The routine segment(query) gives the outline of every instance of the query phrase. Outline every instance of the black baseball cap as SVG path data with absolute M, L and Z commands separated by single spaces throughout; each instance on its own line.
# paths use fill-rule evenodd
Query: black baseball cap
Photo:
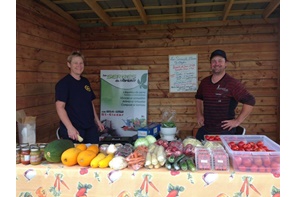
M 222 50 L 218 49 L 216 50 L 211 53 L 210 60 L 210 62 L 212 58 L 216 56 L 220 56 L 224 58 L 225 58 L 226 62 L 227 60 L 226 53 Z

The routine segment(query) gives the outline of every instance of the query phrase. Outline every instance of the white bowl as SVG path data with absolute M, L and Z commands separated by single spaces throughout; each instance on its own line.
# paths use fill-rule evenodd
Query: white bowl
M 162 128 L 161 126 L 160 134 L 161 138 L 165 140 L 170 141 L 175 140 L 175 136 L 177 132 L 177 128 L 176 127 L 170 128 Z

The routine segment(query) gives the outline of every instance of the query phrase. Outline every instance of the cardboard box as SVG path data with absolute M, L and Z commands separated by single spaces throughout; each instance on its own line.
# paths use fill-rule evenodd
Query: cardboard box
M 159 123 L 150 123 L 150 124 L 144 127 L 138 129 L 138 138 L 145 137 L 148 135 L 154 135 L 152 136 L 157 137 L 159 136 L 161 124 Z

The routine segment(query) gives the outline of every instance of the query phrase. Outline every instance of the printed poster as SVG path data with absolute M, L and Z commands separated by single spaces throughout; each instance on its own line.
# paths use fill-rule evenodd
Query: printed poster
M 100 118 L 101 122 L 105 125 L 107 132 L 110 136 L 132 136 L 137 135 L 137 129 L 146 126 L 147 122 L 147 112 L 148 84 L 148 70 L 101 70 L 101 95 Z

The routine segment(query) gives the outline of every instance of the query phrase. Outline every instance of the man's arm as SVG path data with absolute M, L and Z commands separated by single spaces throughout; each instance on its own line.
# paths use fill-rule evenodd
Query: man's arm
M 231 129 L 240 125 L 248 116 L 252 111 L 253 110 L 253 106 L 251 105 L 243 104 L 242 109 L 240 113 L 236 118 L 232 120 L 228 120 L 222 121 L 222 128 L 225 129 L 231 130 Z

